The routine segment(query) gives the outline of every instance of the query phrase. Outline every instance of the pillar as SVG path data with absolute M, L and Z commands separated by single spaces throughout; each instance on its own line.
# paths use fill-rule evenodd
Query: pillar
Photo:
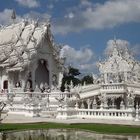
M 107 73 L 104 73 L 104 82 L 107 83 Z
M 124 77 L 125 81 L 124 79 L 125 83 L 127 80 L 127 72 L 124 72 Z
M 9 85 L 9 92 L 12 92 L 14 87 L 13 80 L 13 75 L 12 74 L 14 73 L 8 73 Z
M 58 87 L 61 87 L 63 77 L 63 73 L 61 72 L 59 72 L 58 79 Z
M 94 98 L 92 105 L 92 109 L 96 109 L 97 107 L 96 99 Z
M 35 76 L 36 70 L 38 67 L 38 60 L 36 60 L 32 65 L 31 70 L 32 68 L 31 72 L 32 71 L 31 76 L 32 80 L 31 78 L 32 82 L 32 89 L 35 90 L 36 86 Z
M 49 73 L 49 86 L 51 90 L 52 84 L 52 57 L 50 53 L 48 60 L 49 68 L 48 67 Z
M 87 99 L 88 110 L 89 108 L 90 110 L 90 106 L 91 102 L 90 99 Z

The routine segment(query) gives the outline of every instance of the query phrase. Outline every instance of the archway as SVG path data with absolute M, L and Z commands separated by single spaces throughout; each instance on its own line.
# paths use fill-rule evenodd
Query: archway
M 35 75 L 35 81 L 36 85 L 38 85 L 39 88 L 42 83 L 43 85 L 47 83 L 49 86 L 49 72 L 47 62 L 45 60 L 41 59 L 40 61 L 39 59 L 37 70 L 36 68 Z

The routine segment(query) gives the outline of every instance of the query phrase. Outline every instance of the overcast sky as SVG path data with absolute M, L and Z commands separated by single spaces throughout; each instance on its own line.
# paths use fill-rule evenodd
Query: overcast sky
M 17 20 L 20 20 L 22 18 L 32 18 L 36 20 L 42 21 L 46 21 L 49 19 L 52 25 L 52 31 L 54 35 L 56 42 L 64 45 L 63 53 L 68 57 L 67 63 L 78 67 L 81 71 L 86 72 L 92 72 L 96 71 L 96 63 L 95 63 L 98 59 L 103 58 L 104 51 L 108 44 L 108 42 L 114 38 L 114 36 L 122 42 L 129 44 L 129 48 L 133 50 L 137 59 L 140 60 L 140 0 L 2 0 L 0 6 L 0 24 L 6 25 L 11 22 L 11 13 L 12 9 L 15 9 L 17 16 Z

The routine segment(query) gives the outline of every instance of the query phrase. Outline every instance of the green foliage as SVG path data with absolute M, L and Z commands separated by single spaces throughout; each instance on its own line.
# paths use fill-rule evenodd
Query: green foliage
M 83 77 L 81 81 L 83 86 L 84 82 L 86 84 L 93 84 L 93 77 L 89 75 L 87 75 Z
M 79 76 L 77 75 L 81 74 L 77 68 L 69 67 L 69 71 L 68 75 L 71 76 L 75 77 L 73 76 Z
M 61 90 L 62 91 L 64 92 L 65 88 L 65 84 L 66 84 L 70 85 L 71 81 L 73 82 L 74 86 L 75 86 L 81 83 L 80 79 L 76 76 L 80 75 L 80 73 L 78 69 L 71 67 L 69 67 L 69 69 L 68 73 L 64 74 L 62 81 Z
M 82 84 L 83 86 L 84 82 L 86 84 L 93 84 L 93 77 L 89 75 L 84 76 L 82 79 L 80 79 L 77 77 L 81 74 L 77 68 L 69 67 L 68 69 L 68 73 L 65 73 L 63 76 L 61 88 L 62 89 L 60 90 L 64 92 L 65 88 L 65 84 L 66 84 L 70 85 L 72 80 L 74 86 L 79 85 L 77 84 Z

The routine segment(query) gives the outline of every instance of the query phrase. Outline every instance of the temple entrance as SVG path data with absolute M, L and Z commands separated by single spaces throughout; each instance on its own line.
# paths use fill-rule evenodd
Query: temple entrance
M 3 83 L 3 89 L 8 89 L 8 80 L 5 80 Z
M 49 86 L 49 74 L 47 62 L 44 60 L 42 59 L 38 61 L 40 62 L 37 63 L 39 63 L 37 68 L 35 72 L 35 84 L 38 85 L 39 88 L 41 85 L 48 84 Z

